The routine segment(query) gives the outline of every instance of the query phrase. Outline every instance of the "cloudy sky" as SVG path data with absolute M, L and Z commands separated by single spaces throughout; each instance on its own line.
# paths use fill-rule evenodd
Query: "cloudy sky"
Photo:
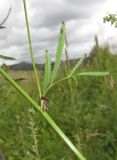
M 35 54 L 35 58 L 38 63 L 42 63 L 44 59 L 44 53 L 47 48 L 53 61 L 56 52 L 57 42 L 57 38 L 59 33 L 59 29 L 62 21 L 65 21 L 67 29 L 67 36 L 69 47 L 69 57 L 74 58 L 78 57 L 82 54 L 87 52 L 91 49 L 94 44 L 94 36 L 97 35 L 101 44 L 108 42 L 111 44 L 117 44 L 117 29 L 113 27 L 108 23 L 103 23 L 103 17 L 109 13 L 117 13 L 117 0 L 48 0 L 27 0 L 27 5 L 30 24 L 31 35 L 33 44 L 33 49 Z M 0 23 L 8 12 L 10 6 L 12 6 L 12 10 L 9 18 L 5 24 L 6 29 L 0 30 L 0 54 L 12 56 L 16 58 L 15 64 L 22 61 L 30 61 L 28 44 L 26 30 L 25 25 L 25 21 L 23 7 L 23 0 L 15 1 L 17 0 L 0 0 Z M 0 64 L 4 62 L 0 59 Z M 9 63 L 14 63 L 13 61 Z

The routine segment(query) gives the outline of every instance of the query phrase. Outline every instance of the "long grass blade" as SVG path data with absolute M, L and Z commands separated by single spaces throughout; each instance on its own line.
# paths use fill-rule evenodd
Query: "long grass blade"
M 49 89 L 56 85 L 57 84 L 61 83 L 61 82 L 66 80 L 70 78 L 72 78 L 75 80 L 77 79 L 74 79 L 75 78 L 78 76 L 108 76 L 111 74 L 108 72 L 82 72 L 77 74 L 67 76 L 57 81 L 53 82 L 54 83 L 50 85 L 47 89 L 45 93 L 47 93 Z M 78 84 L 76 81 L 76 86 Z
M 0 24 L 0 29 L 6 28 L 2 25 L 5 23 L 9 16 L 11 11 L 11 7 L 10 7 L 7 15 L 4 19 Z
M 38 76 L 38 72 L 36 67 L 34 55 L 32 46 L 32 42 L 30 34 L 30 31 L 29 24 L 27 11 L 26 0 L 23 0 L 24 9 L 26 24 L 28 39 L 29 47 L 31 59 L 32 61 L 33 69 L 34 71 L 37 84 L 38 91 L 39 95 L 40 98 L 42 94 L 41 91 L 40 81 Z
M 46 51 L 45 56 L 45 72 L 44 85 L 44 92 L 49 85 L 51 80 L 51 59 L 49 54 L 48 51 Z
M 13 80 L 16 82 L 20 82 L 24 80 L 27 80 L 27 78 L 17 78 Z
M 0 55 L 0 58 L 6 60 L 16 60 L 14 57 L 4 56 L 5 55 Z
M 111 74 L 108 72 L 82 72 L 80 73 L 79 73 L 75 76 L 107 76 Z
M 56 77 L 57 79 L 57 75 L 60 65 L 60 64 L 62 53 L 64 47 L 65 39 L 65 24 L 66 23 L 62 22 L 61 29 L 60 28 L 60 33 L 58 41 L 57 51 L 56 55 L 54 68 L 52 76 L 52 82 L 55 81 Z
M 78 68 L 82 63 L 84 59 L 86 56 L 86 54 L 82 55 L 82 56 L 79 61 L 78 61 L 74 67 L 71 72 L 71 75 L 73 75 Z

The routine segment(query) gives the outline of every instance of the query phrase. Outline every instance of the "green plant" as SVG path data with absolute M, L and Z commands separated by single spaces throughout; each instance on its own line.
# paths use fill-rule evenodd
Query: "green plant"
M 76 65 L 73 68 L 67 76 L 62 78 L 58 80 L 57 77 L 60 66 L 61 59 L 62 53 L 64 47 L 65 39 L 65 26 L 64 22 L 62 23 L 60 31 L 56 56 L 55 63 L 53 71 L 51 71 L 51 62 L 50 57 L 48 52 L 46 52 L 46 57 L 45 72 L 45 76 L 43 94 L 40 86 L 40 82 L 39 80 L 37 71 L 35 63 L 34 56 L 30 34 L 28 19 L 27 13 L 26 4 L 25 0 L 23 0 L 24 4 L 24 8 L 25 14 L 26 22 L 28 37 L 29 45 L 30 49 L 30 53 L 34 70 L 38 88 L 39 98 L 46 95 L 47 92 L 54 86 L 67 79 L 72 78 L 79 76 L 108 76 L 109 74 L 109 72 L 86 72 L 76 73 L 77 70 L 83 61 L 85 57 L 85 55 L 83 55 Z M 60 136 L 66 143 L 74 153 L 80 160 L 86 160 L 86 159 L 80 152 L 72 143 L 66 136 L 60 128 L 59 128 L 48 114 L 48 113 L 43 111 L 41 108 L 41 106 L 36 103 L 18 84 L 1 68 L 0 67 L 0 72 L 23 96 L 30 102 L 37 112 L 40 112 L 47 121 L 52 127 Z
M 112 25 L 114 24 L 116 28 L 117 26 L 117 14 L 110 14 L 108 15 L 103 18 L 104 23 L 107 22 L 111 22 L 111 26 Z
M 38 128 L 36 126 L 36 122 L 34 121 L 35 111 L 35 110 L 31 108 L 30 110 L 29 108 L 29 119 L 30 119 L 28 128 L 30 129 L 31 133 L 31 139 L 33 140 L 32 149 L 33 154 L 30 153 L 30 155 L 33 155 L 31 156 L 35 158 L 32 159 L 39 160 L 40 160 L 40 157 L 38 149 Z

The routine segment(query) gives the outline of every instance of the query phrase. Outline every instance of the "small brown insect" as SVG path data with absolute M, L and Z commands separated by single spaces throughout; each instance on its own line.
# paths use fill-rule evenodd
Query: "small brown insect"
M 46 97 L 42 96 L 40 100 L 41 108 L 43 111 L 48 111 L 48 107 L 49 101 Z

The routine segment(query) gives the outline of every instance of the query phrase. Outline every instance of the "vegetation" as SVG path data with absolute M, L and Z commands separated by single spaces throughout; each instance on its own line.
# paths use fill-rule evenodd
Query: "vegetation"
M 108 15 L 103 18 L 105 24 L 105 22 L 111 22 L 111 26 L 112 25 L 114 24 L 116 28 L 117 26 L 117 14 L 110 14 Z
M 97 52 L 97 47 L 95 46 L 92 50 L 89 56 L 84 63 L 79 69 L 80 71 L 109 70 L 111 76 L 102 78 L 90 77 L 78 77 L 78 85 L 74 90 L 74 102 L 71 101 L 71 98 L 69 86 L 65 81 L 61 83 L 55 87 L 54 87 L 48 92 L 47 96 L 49 100 L 49 108 L 48 113 L 62 129 L 67 136 L 69 137 L 85 156 L 87 159 L 94 160 L 98 160 L 101 156 L 101 160 L 112 160 L 117 158 L 117 153 L 116 149 L 117 145 L 116 137 L 117 133 L 116 125 L 117 119 L 117 108 L 116 99 L 117 95 L 116 91 L 117 75 L 116 76 L 117 68 L 117 56 L 112 54 L 107 46 L 103 48 L 99 47 Z M 64 144 L 45 121 L 43 117 L 33 110 L 31 110 L 31 105 L 6 81 L 1 77 L 0 98 L 0 130 L 1 130 L 0 134 L 1 144 L 3 148 L 5 155 L 8 160 L 14 159 L 15 160 L 22 159 L 27 160 L 31 155 L 36 157 L 36 154 L 33 149 L 34 144 L 37 144 L 40 159 L 64 159 L 68 160 L 72 159 L 76 159 L 72 152 Z M 17 82 L 22 88 L 30 94 L 35 101 L 38 101 L 38 93 L 34 76 L 33 71 L 23 75 L 23 71 L 19 73 L 15 72 L 10 72 L 8 73 L 16 79 L 20 78 L 26 74 L 25 80 Z M 35 133 L 36 137 L 36 143 L 34 140 L 34 133 Z M 33 133 L 31 128 L 30 130 L 31 124 L 34 131 Z M 41 80 L 43 74 L 41 71 Z M 35 159 L 34 157 L 31 159 Z
M 115 101 L 116 94 L 115 90 L 116 78 L 116 56 L 112 55 L 108 47 L 100 48 L 97 37 L 95 38 L 96 44 L 90 53 L 88 59 L 84 54 L 80 59 L 67 74 L 64 72 L 60 74 L 58 70 L 62 70 L 60 66 L 61 57 L 65 43 L 66 31 L 64 22 L 62 23 L 59 38 L 54 69 L 51 68 L 51 59 L 47 50 L 45 56 L 46 61 L 45 66 L 45 73 L 39 72 L 36 68 L 32 46 L 29 27 L 25 0 L 24 1 L 24 7 L 31 58 L 34 70 L 30 77 L 17 78 L 15 73 L 13 78 L 11 78 L 12 74 L 8 69 L 6 65 L 4 65 L 0 68 L 0 72 L 8 81 L 4 80 L 3 77 L 0 77 L 0 99 L 1 103 L 0 110 L 0 138 L 7 160 L 13 160 L 28 159 L 30 160 L 58 159 L 62 160 L 79 159 L 83 160 L 88 159 L 92 160 L 95 159 L 105 159 L 109 160 L 117 158 L 116 147 L 116 99 Z M 71 79 L 74 95 L 70 92 L 69 79 Z M 44 106 L 47 110 L 48 104 L 49 101 L 49 108 L 48 113 L 45 111 Z M 62 139 L 67 143 L 68 147 L 64 145 Z M 77 149 L 70 140 L 71 139 L 77 147 Z M 58 123 L 62 130 L 55 124 Z M 50 127 L 44 119 L 52 126 Z M 72 102 L 71 100 L 72 95 L 74 100 Z M 103 76 L 101 77 L 97 79 L 97 76 Z M 42 113 L 39 116 L 38 112 Z M 58 132 L 56 135 L 54 131 Z M 61 140 L 58 135 L 62 138 Z M 104 72 L 108 70 L 109 72 Z M 110 71 L 111 75 L 109 75 Z

